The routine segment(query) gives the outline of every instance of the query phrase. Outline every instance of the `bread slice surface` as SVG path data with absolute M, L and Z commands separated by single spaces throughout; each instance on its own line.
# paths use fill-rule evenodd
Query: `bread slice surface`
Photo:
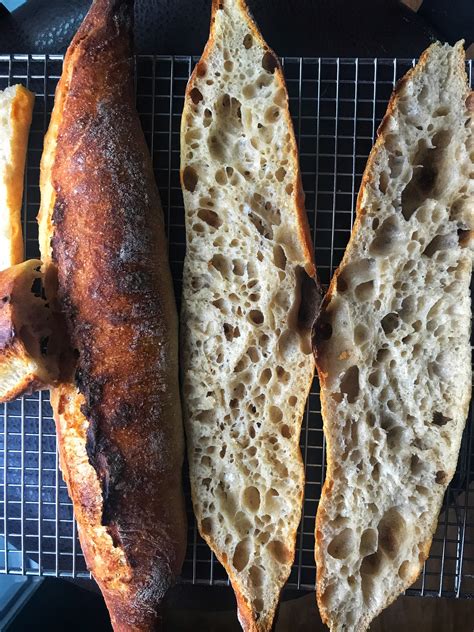
M 472 131 L 473 96 L 469 96 L 462 43 L 452 47 L 435 43 L 423 54 L 417 66 L 400 81 L 392 97 L 367 164 L 357 202 L 357 217 L 344 258 L 332 281 L 315 328 L 314 340 L 327 445 L 327 473 L 316 521 L 317 598 L 322 617 L 333 631 L 365 631 L 373 618 L 416 579 L 428 554 L 444 493 L 454 473 L 471 393 L 470 330 L 470 282 L 472 263 L 473 196 Z
M 239 618 L 244 630 L 270 630 L 281 589 L 288 576 L 294 556 L 296 532 L 301 513 L 304 473 L 299 444 L 301 420 L 314 371 L 309 339 L 308 301 L 317 299 L 314 264 L 302 194 L 296 144 L 288 107 L 288 98 L 281 68 L 251 19 L 243 1 L 213 2 L 211 33 L 206 48 L 188 84 L 181 126 L 181 173 L 186 214 L 187 251 L 184 266 L 182 314 L 181 318 L 184 401 L 193 502 L 199 530 L 229 574 L 237 597 Z
M 0 271 L 23 261 L 23 240 L 22 235 L 21 212 L 23 189 L 23 180 L 29 132 L 34 104 L 34 94 L 21 85 L 13 85 L 0 92 Z

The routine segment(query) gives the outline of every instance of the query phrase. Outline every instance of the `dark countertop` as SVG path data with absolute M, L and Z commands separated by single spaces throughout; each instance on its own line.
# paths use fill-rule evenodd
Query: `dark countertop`
M 397 0 L 360 0 L 353 2 L 346 0 L 247 0 L 266 39 L 279 55 L 305 56 L 416 57 L 435 38 L 452 42 L 464 37 L 467 47 L 474 41 L 474 10 L 472 0 L 424 0 L 416 14 Z M 200 54 L 207 38 L 211 0 L 136 0 L 136 43 L 138 52 L 162 54 Z M 30 0 L 11 14 L 4 8 L 0 12 L 0 39 L 2 52 L 14 52 L 63 53 L 90 4 L 90 0 Z

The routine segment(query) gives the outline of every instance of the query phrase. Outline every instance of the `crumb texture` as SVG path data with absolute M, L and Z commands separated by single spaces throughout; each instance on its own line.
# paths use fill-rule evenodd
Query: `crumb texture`
M 283 76 L 274 55 L 264 43 L 241 2 L 224 2 L 215 11 L 210 41 L 188 87 L 182 125 L 182 180 L 186 213 L 187 251 L 184 270 L 182 323 L 183 335 L 184 387 L 190 469 L 195 510 L 199 529 L 228 571 L 237 594 L 241 623 L 246 630 L 269 630 L 281 588 L 288 576 L 294 556 L 294 542 L 301 511 L 304 473 L 299 447 L 301 419 L 314 371 L 308 324 L 302 316 L 301 289 L 304 280 L 315 274 L 306 236 L 296 145 L 288 109 L 288 100 Z
M 327 477 L 317 519 L 318 602 L 323 616 L 333 631 L 365 631 L 373 618 L 416 579 L 428 554 L 445 490 L 454 473 L 471 391 L 470 345 L 470 281 L 472 262 L 471 237 L 473 225 L 473 153 L 471 117 L 474 104 L 468 93 L 462 46 L 433 45 L 426 52 L 415 69 L 397 86 L 366 169 L 358 202 L 358 216 L 346 254 L 329 291 L 315 333 L 318 369 L 322 385 L 322 400 L 328 451 Z

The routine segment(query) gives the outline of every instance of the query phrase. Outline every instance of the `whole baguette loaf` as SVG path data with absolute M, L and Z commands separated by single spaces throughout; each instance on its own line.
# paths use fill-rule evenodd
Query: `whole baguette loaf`
M 312 251 L 302 193 L 296 143 L 288 107 L 288 98 L 281 67 L 250 17 L 244 0 L 218 0 L 212 2 L 212 23 L 208 42 L 187 86 L 181 131 L 181 171 L 186 217 L 187 249 L 183 275 L 182 344 L 184 403 L 193 504 L 200 532 L 228 572 L 237 598 L 239 619 L 244 631 L 270 631 L 281 589 L 289 574 L 294 557 L 296 532 L 300 520 L 304 482 L 304 470 L 299 447 L 302 415 L 314 372 L 308 317 L 316 307 L 307 303 L 318 299 Z
M 453 47 L 435 43 L 422 55 L 418 64 L 399 83 L 392 96 L 364 174 L 357 204 L 357 217 L 345 256 L 331 283 L 314 334 L 327 448 L 327 473 L 316 522 L 317 598 L 322 617 L 334 632 L 366 630 L 373 618 L 416 580 L 427 557 L 446 487 L 454 474 L 471 393 L 470 312 L 471 242 L 474 214 L 472 117 L 474 102 L 466 80 L 462 42 Z
M 52 315 L 45 300 L 41 296 L 41 262 L 37 260 L 30 260 L 0 271 L 0 403 L 6 402 L 39 389 L 48 388 L 55 383 L 58 377 L 57 355 L 48 352 L 48 342 L 53 332 Z
M 29 132 L 34 104 L 34 94 L 21 85 L 13 85 L 0 92 L 0 271 L 20 262 L 24 259 L 21 217 L 21 211 L 23 192 L 23 181 Z
M 134 104 L 132 42 L 133 0 L 95 0 L 66 53 L 41 165 L 40 247 L 45 268 L 48 297 L 65 318 L 73 352 L 70 363 L 62 362 L 63 382 L 51 392 L 57 430 L 61 468 L 72 499 L 82 548 L 88 565 L 103 594 L 115 631 L 142 631 L 156 629 L 159 603 L 180 571 L 185 552 L 186 526 L 182 487 L 183 435 L 178 381 L 177 320 L 161 206 L 148 151 Z

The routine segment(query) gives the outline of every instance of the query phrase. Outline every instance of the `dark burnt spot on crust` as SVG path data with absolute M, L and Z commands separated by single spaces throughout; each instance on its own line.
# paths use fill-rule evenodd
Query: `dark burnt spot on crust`
M 60 192 L 56 191 L 56 195 L 54 207 L 52 215 L 52 221 L 55 226 L 59 226 L 64 219 L 64 215 L 66 211 L 66 202 L 64 198 Z
M 124 274 L 117 280 L 118 288 L 126 294 L 137 294 L 148 293 L 153 290 L 153 276 L 151 270 L 132 270 L 134 271 L 129 271 Z
M 109 421 L 110 426 L 112 430 L 123 430 L 132 425 L 137 417 L 137 412 L 136 407 L 132 405 L 128 402 L 119 402 L 117 407 L 111 415 Z
M 77 368 L 75 379 L 78 390 L 84 394 L 86 402 L 82 407 L 81 412 L 89 419 L 93 413 L 94 408 L 99 405 L 102 399 L 103 387 L 103 380 L 87 378 L 88 374 L 87 370 L 84 371 L 82 368 Z M 81 362 L 80 366 L 84 364 Z
M 108 426 L 100 416 L 94 413 L 94 409 L 86 404 L 81 410 L 89 420 L 86 442 L 86 450 L 90 463 L 95 470 L 101 486 L 103 502 L 102 525 L 113 528 L 109 531 L 116 547 L 120 544 L 119 529 L 119 522 L 123 516 L 120 509 L 121 497 L 121 488 L 123 488 L 126 474 L 126 461 L 120 449 L 108 434 Z

